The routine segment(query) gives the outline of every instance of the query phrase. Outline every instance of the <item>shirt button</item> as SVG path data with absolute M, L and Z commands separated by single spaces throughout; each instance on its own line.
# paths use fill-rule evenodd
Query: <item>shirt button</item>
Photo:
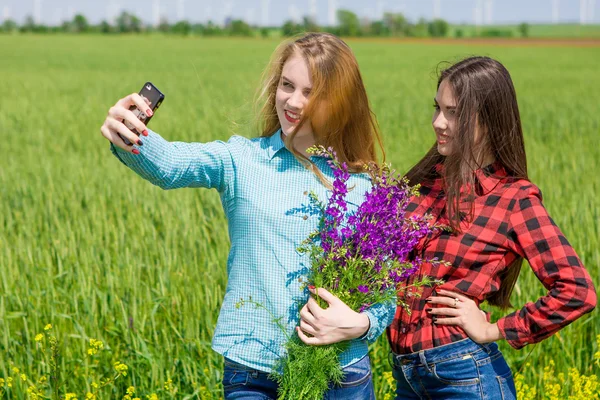
M 307 214 L 306 216 L 305 214 L 303 217 L 303 220 L 307 220 L 308 218 Z
M 403 332 L 401 333 L 406 333 L 407 332 L 407 328 L 406 327 L 402 327 L 401 331 Z

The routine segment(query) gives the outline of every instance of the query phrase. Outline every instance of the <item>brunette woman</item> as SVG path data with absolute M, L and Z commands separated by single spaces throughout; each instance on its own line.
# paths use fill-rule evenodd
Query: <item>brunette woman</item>
M 426 289 L 421 298 L 406 297 L 411 313 L 399 308 L 387 333 L 392 348 L 393 374 L 397 382 L 397 399 L 515 399 L 515 388 L 511 372 L 495 342 L 503 339 L 516 349 L 545 339 L 594 308 L 596 304 L 596 294 L 592 281 L 576 253 L 543 206 L 541 190 L 528 179 L 525 149 L 515 90 L 509 73 L 501 63 L 488 57 L 471 57 L 457 63 L 441 72 L 434 102 L 433 127 L 437 141 L 429 152 L 406 174 L 412 184 L 421 184 L 421 196 L 412 200 L 410 212 L 432 214 L 436 222 L 449 226 L 452 230 L 430 236 L 421 244 L 420 255 L 423 259 L 441 258 L 449 265 L 425 265 L 421 273 L 445 281 L 441 286 Z M 504 309 L 510 306 L 509 299 L 525 258 L 547 291 L 546 295 L 493 322 L 477 307 L 484 301 Z

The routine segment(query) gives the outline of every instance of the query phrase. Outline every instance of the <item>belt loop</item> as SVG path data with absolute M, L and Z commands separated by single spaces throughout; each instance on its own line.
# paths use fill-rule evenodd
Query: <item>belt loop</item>
M 432 370 L 429 367 L 426 359 L 425 354 L 423 350 L 422 350 L 418 352 L 420 361 L 428 372 L 431 374 L 433 374 Z
M 490 344 L 488 343 L 483 343 L 482 346 L 483 346 L 485 350 L 488 355 L 491 354 L 492 350 Z

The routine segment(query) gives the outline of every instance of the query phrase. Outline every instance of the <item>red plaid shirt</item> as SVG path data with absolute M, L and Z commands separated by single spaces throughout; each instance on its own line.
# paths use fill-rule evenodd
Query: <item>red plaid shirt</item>
M 596 293 L 591 279 L 574 250 L 544 208 L 540 190 L 529 181 L 508 178 L 504 168 L 493 165 L 476 172 L 476 181 L 484 194 L 474 198 L 473 218 L 461 222 L 462 233 L 454 234 L 447 232 L 436 233 L 421 243 L 420 255 L 425 259 L 440 258 L 452 265 L 438 265 L 424 264 L 418 275 L 444 280 L 441 288 L 464 294 L 479 304 L 499 289 L 502 274 L 518 256 L 524 257 L 549 294 L 496 321 L 501 333 L 511 346 L 518 349 L 528 344 L 538 342 L 548 337 L 595 307 Z M 393 351 L 398 354 L 406 354 L 447 344 L 466 338 L 465 332 L 458 326 L 433 324 L 432 316 L 426 312 L 426 298 L 434 294 L 432 287 L 425 287 L 421 298 L 403 295 L 411 311 L 411 315 L 398 306 L 394 320 L 387 333 Z M 433 182 L 421 185 L 421 196 L 414 198 L 408 212 L 418 214 L 430 213 L 438 223 L 449 224 L 445 214 L 445 198 L 442 188 L 442 181 L 440 177 Z M 469 212 L 469 204 L 464 202 L 463 212 Z

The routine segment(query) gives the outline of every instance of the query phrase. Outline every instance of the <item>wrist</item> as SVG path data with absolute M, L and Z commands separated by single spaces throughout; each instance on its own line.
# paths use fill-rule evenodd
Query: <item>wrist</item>
M 497 323 L 490 323 L 487 327 L 485 332 L 486 342 L 494 342 L 503 338 L 498 327 Z
M 365 313 L 358 313 L 357 316 L 357 324 L 356 324 L 354 333 L 352 339 L 360 338 L 366 335 L 370 328 L 370 320 L 367 314 Z

